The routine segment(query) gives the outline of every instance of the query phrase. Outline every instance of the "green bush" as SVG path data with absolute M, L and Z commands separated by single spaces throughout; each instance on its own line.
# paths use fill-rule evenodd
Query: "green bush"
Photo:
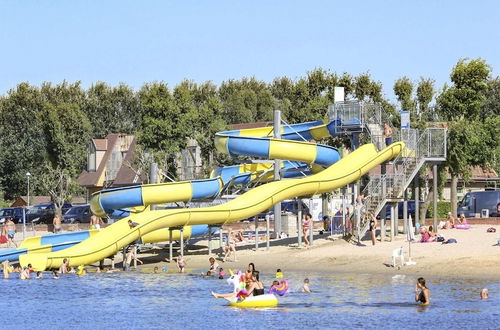
M 447 201 L 438 201 L 437 205 L 438 207 L 438 218 L 446 218 L 449 211 L 450 212 L 451 210 L 451 203 Z M 431 201 L 428 212 L 429 216 L 432 217 L 434 213 L 433 208 L 433 204 Z

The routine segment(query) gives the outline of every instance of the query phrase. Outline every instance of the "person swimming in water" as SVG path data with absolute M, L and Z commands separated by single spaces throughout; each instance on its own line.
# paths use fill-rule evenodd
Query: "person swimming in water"
M 420 302 L 421 305 L 429 305 L 430 303 L 430 291 L 426 286 L 426 282 L 424 278 L 420 277 L 417 281 L 415 288 L 415 300 L 416 302 Z
M 301 292 L 306 293 L 311 293 L 311 291 L 309 285 L 309 280 L 307 277 L 305 280 L 304 278 L 304 282 L 303 285 L 301 289 Z
M 489 293 L 487 288 L 483 288 L 480 293 L 480 299 L 483 300 L 487 300 L 489 297 Z

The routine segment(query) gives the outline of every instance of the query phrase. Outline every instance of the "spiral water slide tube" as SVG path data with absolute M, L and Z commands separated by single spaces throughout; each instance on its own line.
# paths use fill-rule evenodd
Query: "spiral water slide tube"
M 272 128 L 265 128 L 217 133 L 215 144 L 218 150 L 233 155 L 247 155 L 259 157 L 285 159 L 316 165 L 316 171 L 320 166 L 324 169 L 310 176 L 267 183 L 252 189 L 227 203 L 208 207 L 158 210 L 135 213 L 102 230 L 96 235 L 70 248 L 56 252 L 22 255 L 19 260 L 23 266 L 29 263 L 37 270 L 59 267 L 64 258 L 68 258 L 71 266 L 91 264 L 117 252 L 123 247 L 140 239 L 145 240 L 150 235 L 170 227 L 194 225 L 220 225 L 245 219 L 268 209 L 280 201 L 295 197 L 328 192 L 356 181 L 374 167 L 395 157 L 400 153 L 403 147 L 403 143 L 395 143 L 379 152 L 373 144 L 364 145 L 341 160 L 336 149 L 308 142 L 297 141 L 303 138 L 316 140 L 335 134 L 335 123 L 322 121 L 289 126 L 282 131 L 282 139 L 269 138 L 272 134 Z M 260 164 L 244 164 L 226 171 L 223 169 L 214 171 L 216 178 L 156 185 L 146 185 L 124 189 L 117 189 L 96 194 L 91 203 L 92 211 L 98 216 L 122 207 L 139 206 L 177 201 L 189 201 L 197 198 L 206 199 L 217 195 L 227 182 L 241 180 L 245 182 L 254 178 L 259 170 Z M 127 222 L 129 219 L 139 224 L 131 229 Z M 245 167 L 251 167 L 254 172 L 244 173 Z M 231 175 L 223 172 L 232 171 Z

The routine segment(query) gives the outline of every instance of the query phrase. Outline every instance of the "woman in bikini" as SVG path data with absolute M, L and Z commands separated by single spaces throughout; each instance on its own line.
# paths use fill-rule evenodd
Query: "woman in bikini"
M 312 218 L 311 214 L 307 213 L 304 218 L 303 223 L 302 221 L 304 239 L 306 246 L 309 246 L 310 244 L 309 238 L 311 223 L 311 218 Z
M 375 215 L 372 213 L 369 214 L 370 218 L 369 229 L 371 234 L 372 244 L 373 245 L 375 245 L 376 241 L 376 233 L 377 221 Z
M 415 301 L 420 303 L 422 305 L 429 305 L 430 303 L 430 291 L 426 286 L 426 282 L 424 278 L 420 276 L 417 281 L 415 288 Z

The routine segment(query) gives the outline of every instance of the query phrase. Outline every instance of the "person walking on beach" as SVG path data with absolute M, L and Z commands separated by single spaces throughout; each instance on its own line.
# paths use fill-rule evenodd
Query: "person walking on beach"
M 7 245 L 7 247 L 10 247 L 11 242 L 17 249 L 17 245 L 14 239 L 16 231 L 16 227 L 14 223 L 10 218 L 5 224 L 5 228 L 4 226 L 7 235 L 6 235 L 8 240 Z
M 311 219 L 312 217 L 310 213 L 308 213 L 304 216 L 304 220 L 302 222 L 303 229 L 304 241 L 307 248 L 310 245 L 309 236 L 311 228 L 312 223 Z
M 376 233 L 377 221 L 375 215 L 372 213 L 369 214 L 370 217 L 369 228 L 372 241 L 372 245 L 375 245 L 376 241 Z
M 226 246 L 224 246 L 224 255 L 223 262 L 227 262 L 225 261 L 228 260 L 231 254 L 233 254 L 235 263 L 237 261 L 236 258 L 236 244 L 234 239 L 232 230 L 228 231 Z
M 426 286 L 426 282 L 424 278 L 420 276 L 417 281 L 415 288 L 415 301 L 420 303 L 422 305 L 429 305 L 430 303 L 430 291 Z

